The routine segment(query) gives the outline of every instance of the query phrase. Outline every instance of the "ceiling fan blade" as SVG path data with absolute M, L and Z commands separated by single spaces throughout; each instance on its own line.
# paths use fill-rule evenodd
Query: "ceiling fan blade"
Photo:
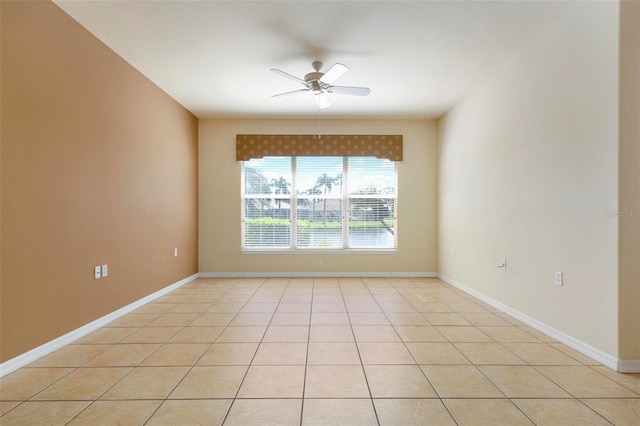
M 366 96 L 370 94 L 370 89 L 366 87 L 361 87 L 339 86 L 329 86 L 327 89 L 329 93 L 343 94 L 347 95 L 362 96 Z
M 346 73 L 349 69 L 344 65 L 339 63 L 335 63 L 319 80 L 319 81 L 326 84 L 330 84 Z
M 308 83 L 304 80 L 294 76 L 281 70 L 273 68 L 269 69 L 271 71 L 286 78 L 288 78 L 302 84 L 308 87 Z
M 280 93 L 281 94 L 272 95 L 273 98 L 282 97 L 293 95 L 299 93 L 307 92 L 311 90 L 310 88 L 304 88 L 306 89 L 301 89 L 288 92 Z
M 317 103 L 320 108 L 320 109 L 324 109 L 330 106 L 330 103 L 327 94 L 323 92 L 315 95 Z

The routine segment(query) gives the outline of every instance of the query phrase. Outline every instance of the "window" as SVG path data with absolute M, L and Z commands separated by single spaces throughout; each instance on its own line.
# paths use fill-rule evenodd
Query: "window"
M 372 157 L 265 157 L 242 162 L 242 190 L 243 220 L 242 245 L 245 250 L 369 249 L 393 249 L 397 248 L 396 222 L 397 184 L 396 165 L 394 161 Z

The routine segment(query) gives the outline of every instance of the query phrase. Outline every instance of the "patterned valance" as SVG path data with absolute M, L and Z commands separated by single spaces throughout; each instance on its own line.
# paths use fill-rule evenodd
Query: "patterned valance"
M 261 158 L 267 156 L 373 156 L 394 161 L 403 161 L 403 135 L 324 135 L 320 137 L 316 135 L 273 135 L 239 134 L 236 139 L 236 161 L 245 161 L 255 158 Z

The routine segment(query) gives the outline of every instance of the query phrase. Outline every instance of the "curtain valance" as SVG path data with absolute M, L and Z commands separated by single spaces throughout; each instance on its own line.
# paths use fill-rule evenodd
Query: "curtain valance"
M 321 135 L 276 135 L 238 134 L 236 140 L 236 161 L 245 161 L 255 158 L 261 158 L 267 156 L 373 156 L 394 161 L 403 161 L 403 135 Z

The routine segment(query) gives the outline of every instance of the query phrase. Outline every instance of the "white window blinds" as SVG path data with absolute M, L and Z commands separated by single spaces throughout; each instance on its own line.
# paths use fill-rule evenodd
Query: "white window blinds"
M 244 161 L 242 182 L 243 224 L 242 243 L 243 249 L 253 250 L 363 249 L 392 249 L 397 247 L 396 222 L 397 187 L 396 162 L 372 157 L 306 157 L 266 157 Z

